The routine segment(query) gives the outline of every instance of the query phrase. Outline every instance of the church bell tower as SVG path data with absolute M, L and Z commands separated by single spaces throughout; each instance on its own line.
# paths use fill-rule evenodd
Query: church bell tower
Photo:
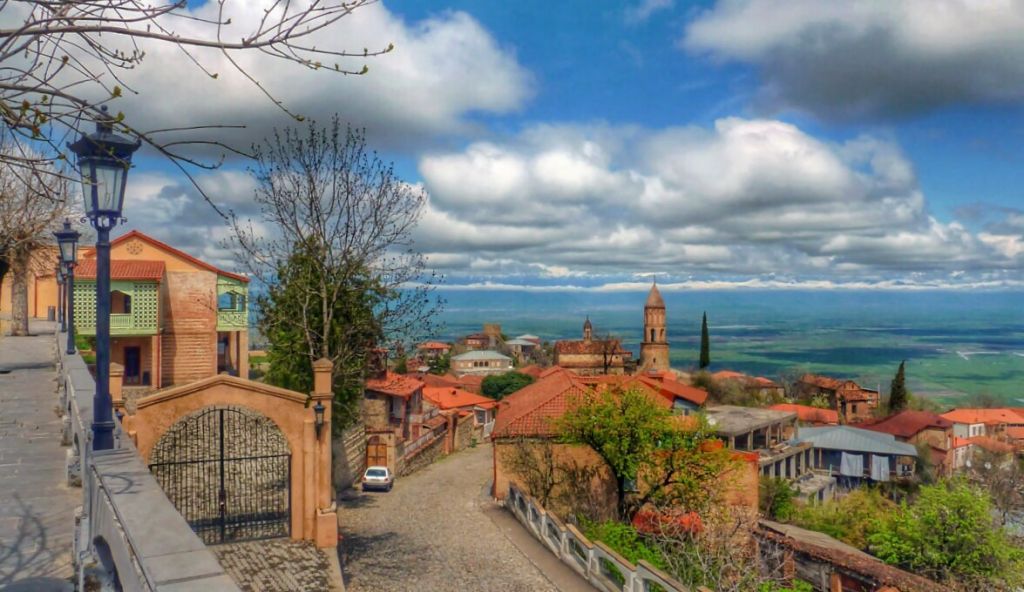
M 652 286 L 647 298 L 644 308 L 644 317 L 643 336 L 640 352 L 640 367 L 642 371 L 662 371 L 669 370 L 669 345 L 666 335 L 666 310 L 664 302 L 655 282 Z

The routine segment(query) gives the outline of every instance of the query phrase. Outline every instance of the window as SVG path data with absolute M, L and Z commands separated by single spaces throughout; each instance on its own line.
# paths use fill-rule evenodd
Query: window
M 656 333 L 655 332 L 656 330 L 652 328 L 651 330 L 650 328 L 650 341 L 653 342 L 655 341 L 655 337 Z
M 244 296 L 234 292 L 228 292 L 218 296 L 218 310 L 223 311 L 239 311 L 244 310 Z
M 117 290 L 111 291 L 111 314 L 131 314 L 131 296 L 123 292 Z

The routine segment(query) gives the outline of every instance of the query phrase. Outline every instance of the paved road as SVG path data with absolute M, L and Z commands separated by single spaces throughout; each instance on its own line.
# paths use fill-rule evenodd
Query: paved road
M 553 555 L 491 501 L 488 491 L 492 468 L 491 446 L 485 445 L 452 455 L 412 475 L 398 479 L 392 492 L 351 493 L 339 504 L 339 521 L 343 538 L 340 549 L 347 592 L 395 591 L 580 592 L 594 590 L 569 568 L 559 563 Z
M 74 507 L 81 505 L 81 489 L 67 487 L 65 483 L 65 448 L 60 446 L 61 421 L 55 411 L 57 404 L 54 338 L 51 324 L 33 324 L 39 335 L 30 337 L 0 337 L 0 589 L 10 592 L 25 590 L 41 591 L 69 589 L 71 551 L 74 526 Z

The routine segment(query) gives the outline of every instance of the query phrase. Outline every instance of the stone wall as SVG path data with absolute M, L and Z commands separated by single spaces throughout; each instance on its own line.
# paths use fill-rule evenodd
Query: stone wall
M 470 445 L 474 437 L 479 441 L 479 430 L 475 430 L 475 422 L 473 414 L 462 416 L 456 414 L 453 441 L 453 451 L 463 450 Z
M 400 460 L 396 472 L 399 476 L 408 475 L 422 468 L 431 464 L 444 455 L 444 443 L 445 439 L 444 434 L 437 436 L 434 441 L 418 450 L 409 457 Z
M 389 398 L 381 395 L 366 393 L 361 401 L 361 408 L 362 422 L 367 429 L 376 430 L 383 430 L 388 428 L 389 422 L 389 410 L 388 408 Z
M 363 423 L 358 423 L 332 438 L 332 481 L 335 489 L 339 491 L 347 489 L 360 480 L 366 464 L 366 457 L 367 437 Z

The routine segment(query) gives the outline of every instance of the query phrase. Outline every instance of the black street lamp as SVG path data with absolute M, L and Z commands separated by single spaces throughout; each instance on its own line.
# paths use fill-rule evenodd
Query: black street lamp
M 62 304 L 65 312 L 63 316 L 62 327 L 67 333 L 66 354 L 71 355 L 75 353 L 74 313 L 74 268 L 77 263 L 77 242 L 80 237 L 80 233 L 72 228 L 69 221 L 65 220 L 62 230 L 53 232 L 58 242 L 61 262 L 64 269 L 64 295 Z
M 102 114 L 96 121 L 96 132 L 82 136 L 68 148 L 76 155 L 82 179 L 85 214 L 97 232 L 96 251 L 96 386 L 92 427 L 94 450 L 112 449 L 114 424 L 109 386 L 110 356 L 110 231 L 121 219 L 126 180 L 133 154 L 142 143 L 113 132 L 115 120 L 107 114 L 107 107 L 102 106 Z
M 325 414 L 325 407 L 321 401 L 317 401 L 314 407 L 315 421 L 314 425 L 315 429 L 316 438 L 319 442 L 320 438 L 321 432 L 325 424 L 324 416 Z
M 66 325 L 64 319 L 64 277 L 63 264 L 59 257 L 55 270 L 55 278 L 58 290 L 58 297 L 56 309 L 57 321 L 60 326 L 60 332 L 62 333 L 66 332 Z

